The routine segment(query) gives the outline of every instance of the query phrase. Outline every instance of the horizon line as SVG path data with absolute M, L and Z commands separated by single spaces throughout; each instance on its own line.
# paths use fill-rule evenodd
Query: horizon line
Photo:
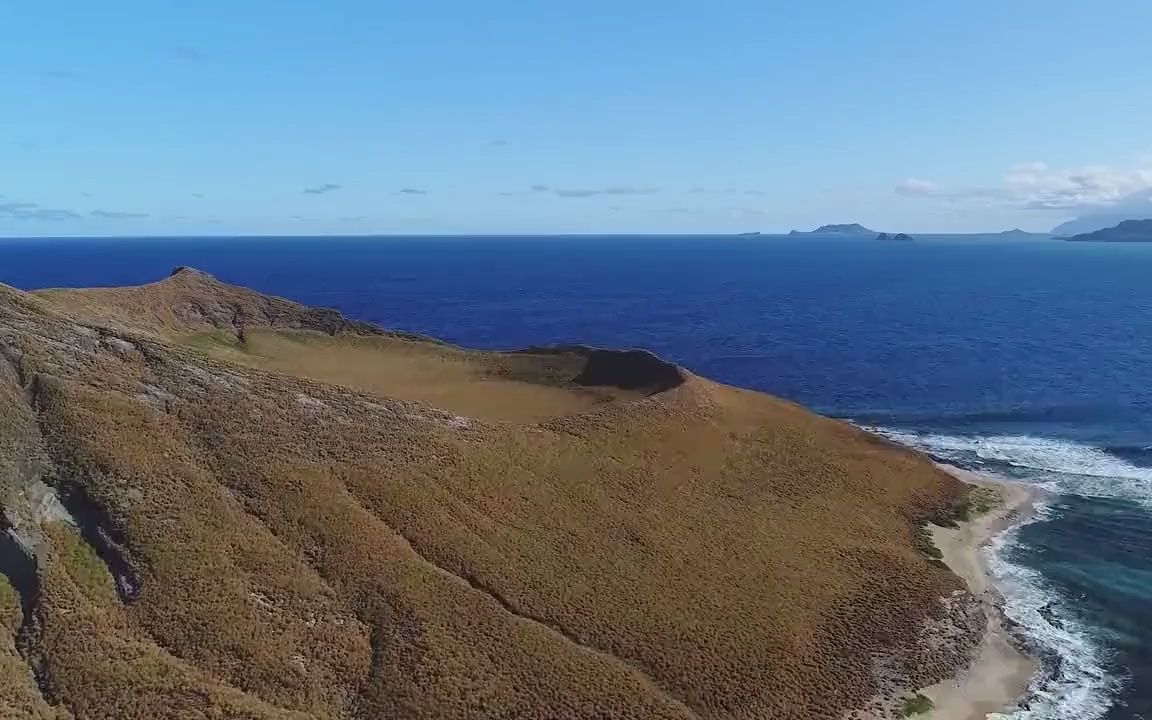
M 535 238 L 568 237 L 658 237 L 774 238 L 814 236 L 825 238 L 861 239 L 874 233 L 817 233 L 810 231 L 760 232 L 756 231 L 726 232 L 534 232 L 510 233 L 491 232 L 477 233 L 308 233 L 304 234 L 276 233 L 200 234 L 187 235 L 173 234 L 93 235 L 0 235 L 0 242 L 15 240 L 147 240 L 252 239 L 310 239 L 341 238 L 356 239 L 419 238 Z M 918 232 L 902 232 L 915 237 L 983 237 L 1015 234 L 1015 230 L 995 230 L 983 232 L 944 232 L 940 231 Z M 1052 232 L 1019 231 L 1020 234 L 1055 237 Z M 876 236 L 885 232 L 892 235 L 892 231 L 875 231 Z

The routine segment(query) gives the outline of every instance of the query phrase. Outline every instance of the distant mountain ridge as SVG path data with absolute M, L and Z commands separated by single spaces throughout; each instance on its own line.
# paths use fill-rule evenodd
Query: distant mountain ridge
M 1144 219 L 1140 220 L 1126 220 L 1113 227 L 1075 235 L 1066 239 L 1073 242 L 1152 242 L 1152 219 Z
M 1081 217 L 1070 220 L 1057 226 L 1051 231 L 1051 235 L 1058 237 L 1069 237 L 1112 228 L 1127 220 L 1139 220 L 1152 217 L 1152 211 L 1132 211 L 1128 212 L 1094 215 Z

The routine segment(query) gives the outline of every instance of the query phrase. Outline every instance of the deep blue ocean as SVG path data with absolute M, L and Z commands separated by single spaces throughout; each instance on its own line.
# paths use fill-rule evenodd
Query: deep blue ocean
M 1041 485 L 1052 493 L 1033 522 L 999 539 L 990 556 L 1007 600 L 1007 612 L 1044 659 L 1027 708 L 1011 717 L 1037 719 L 1152 718 L 1152 246 L 1043 242 L 989 242 L 974 238 L 924 238 L 915 243 L 754 237 L 479 237 L 471 238 L 315 238 L 104 240 L 0 240 L 0 282 L 23 288 L 132 284 L 161 279 L 176 265 L 192 265 L 228 281 L 311 304 L 331 306 L 359 319 L 438 336 L 470 347 L 503 348 L 562 342 L 645 347 L 714 379 L 770 392 L 863 425 L 956 464 Z

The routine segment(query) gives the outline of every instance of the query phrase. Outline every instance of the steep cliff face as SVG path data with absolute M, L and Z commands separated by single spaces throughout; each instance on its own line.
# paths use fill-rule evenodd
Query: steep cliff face
M 701 379 L 650 355 L 574 347 L 509 353 L 473 353 L 235 288 L 188 270 L 143 288 L 23 293 L 0 286 L 0 496 L 4 515 L 0 552 L 0 706 L 29 718 L 509 718 L 833 718 L 870 697 L 885 677 L 919 687 L 944 676 L 964 657 L 965 644 L 925 647 L 919 635 L 946 613 L 941 599 L 961 590 L 960 581 L 917 549 L 917 526 L 955 503 L 963 487 L 925 459 L 789 403 Z

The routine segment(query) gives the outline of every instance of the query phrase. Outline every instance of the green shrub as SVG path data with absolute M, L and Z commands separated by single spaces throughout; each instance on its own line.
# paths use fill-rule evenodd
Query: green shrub
M 70 576 L 91 598 L 113 602 L 116 598 L 114 581 L 104 562 L 90 545 L 72 528 L 53 528 L 52 534 L 58 542 L 59 556 Z
M 918 693 L 916 695 L 903 699 L 897 710 L 897 717 L 901 718 L 905 718 L 926 713 L 930 711 L 934 708 L 934 704 L 929 698 L 922 694 Z

